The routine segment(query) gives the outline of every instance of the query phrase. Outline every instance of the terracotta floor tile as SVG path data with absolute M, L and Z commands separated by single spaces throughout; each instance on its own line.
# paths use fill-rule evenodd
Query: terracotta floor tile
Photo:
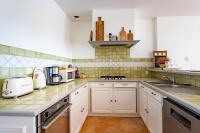
M 148 129 L 146 127 L 141 119 L 142 118 L 133 118 L 115 117 L 87 117 L 87 118 L 80 132 L 81 133 L 149 133 Z

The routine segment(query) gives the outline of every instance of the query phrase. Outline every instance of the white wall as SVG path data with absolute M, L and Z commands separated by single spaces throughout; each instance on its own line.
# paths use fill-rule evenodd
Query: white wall
M 0 3 L 0 44 L 4 44 L 21 48 L 57 55 L 59 56 L 70 57 L 72 56 L 70 42 L 70 21 L 63 11 L 59 7 L 54 0 L 1 0 Z
M 152 52 L 155 48 L 155 40 L 154 27 L 155 27 L 154 23 L 154 19 L 136 19 L 135 22 L 135 38 L 141 40 L 138 44 L 132 47 L 130 51 L 130 56 L 133 58 L 152 58 Z M 91 47 L 88 43 L 89 37 L 89 33 L 91 29 L 91 22 L 89 21 L 74 21 L 76 22 L 72 22 L 72 42 L 73 46 L 72 48 L 73 54 L 73 58 L 81 59 L 82 58 L 95 58 L 95 49 Z
M 98 16 L 104 17 L 103 18 L 105 25 L 104 30 L 105 28 L 105 39 L 108 40 L 107 36 L 109 32 L 116 33 L 114 34 L 118 35 L 120 31 L 122 26 L 125 26 L 126 30 L 131 29 L 135 34 L 136 39 L 141 40 L 137 45 L 131 48 L 130 55 L 133 58 L 152 58 L 152 50 L 153 52 L 155 46 L 154 27 L 154 19 L 135 19 L 134 16 L 134 10 L 132 9 L 122 9 L 118 10 L 94 10 L 92 16 L 92 22 L 88 21 L 78 21 L 72 22 L 72 42 L 73 46 L 72 48 L 73 54 L 73 58 L 79 58 L 77 59 L 86 58 L 95 58 L 95 49 L 93 48 L 87 43 L 89 39 L 89 33 L 91 29 L 93 29 L 94 35 L 95 38 L 95 23 L 97 19 Z
M 73 46 L 72 47 L 73 58 L 79 59 L 83 58 L 81 59 L 88 58 L 95 58 L 95 49 L 89 45 L 88 40 L 89 42 L 89 37 L 91 29 L 92 29 L 92 25 L 91 21 L 76 21 L 72 22 L 72 33 L 71 31 L 72 42 Z
M 155 20 L 153 19 L 135 19 L 135 38 L 140 41 L 137 45 L 133 46 L 130 51 L 130 56 L 133 58 L 152 58 L 153 54 L 153 50 L 155 50 Z
M 157 46 L 158 50 L 168 50 L 168 54 L 172 64 L 176 65 L 184 69 L 200 69 L 200 64 L 199 60 L 200 54 L 199 49 L 200 51 L 200 16 L 196 17 L 192 17 L 165 17 L 157 18 Z
M 111 33 L 114 35 L 119 35 L 120 30 L 121 32 L 121 27 L 125 27 L 125 29 L 126 31 L 131 30 L 134 32 L 135 19 L 134 16 L 134 10 L 132 9 L 113 9 L 111 10 L 93 10 L 92 13 L 92 28 L 94 32 L 95 30 L 96 22 L 98 19 L 98 17 L 102 17 L 102 20 L 104 20 L 104 39 L 107 40 L 108 40 L 108 34 Z M 94 37 L 95 39 L 95 35 L 94 33 Z

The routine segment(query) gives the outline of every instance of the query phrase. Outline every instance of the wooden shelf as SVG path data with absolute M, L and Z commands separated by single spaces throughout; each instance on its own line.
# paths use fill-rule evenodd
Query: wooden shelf
M 89 43 L 92 47 L 96 48 L 95 47 L 103 46 L 101 47 L 106 46 L 125 46 L 129 48 L 130 48 L 138 43 L 140 40 L 135 40 L 131 41 L 89 41 Z

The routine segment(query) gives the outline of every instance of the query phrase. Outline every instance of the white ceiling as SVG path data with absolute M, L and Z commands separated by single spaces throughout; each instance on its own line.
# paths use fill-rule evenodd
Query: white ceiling
M 78 15 L 80 16 L 80 20 L 90 20 L 91 18 L 91 13 L 92 9 L 116 9 L 135 8 L 136 10 L 136 17 L 146 18 L 150 18 L 160 16 L 200 16 L 200 0 L 55 0 L 62 9 L 74 20 L 73 17 L 74 15 Z

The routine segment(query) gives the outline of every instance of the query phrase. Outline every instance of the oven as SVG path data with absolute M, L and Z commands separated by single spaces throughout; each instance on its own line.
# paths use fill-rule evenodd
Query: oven
M 69 102 L 69 97 L 67 96 L 44 111 L 39 115 L 37 117 L 37 123 L 38 127 L 37 129 L 37 133 L 58 133 L 56 132 L 63 133 L 68 133 L 70 132 L 69 127 L 70 123 L 69 122 L 70 118 L 69 120 L 70 108 L 71 104 Z

